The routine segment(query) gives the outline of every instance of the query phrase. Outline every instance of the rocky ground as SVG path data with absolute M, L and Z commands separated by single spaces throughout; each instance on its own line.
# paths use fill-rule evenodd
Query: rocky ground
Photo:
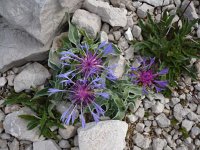
M 163 4 L 163 9 L 169 9 L 171 14 L 173 14 L 182 1 L 178 0 L 140 0 L 136 1 L 126 0 L 72 0 L 48 0 L 44 3 L 30 0 L 31 10 L 28 3 L 12 2 L 9 0 L 1 0 L 0 6 L 0 42 L 0 78 L 0 150 L 61 150 L 79 150 L 139 150 L 143 149 L 162 150 L 200 150 L 200 80 L 194 81 L 188 77 L 180 77 L 178 82 L 179 86 L 173 93 L 170 99 L 165 97 L 161 94 L 150 95 L 141 100 L 136 102 L 135 111 L 127 115 L 125 121 L 102 121 L 96 125 L 89 123 L 85 129 L 78 128 L 81 126 L 65 126 L 66 129 L 51 129 L 58 132 L 60 140 L 45 139 L 39 135 L 37 130 L 26 130 L 26 122 L 17 117 L 19 114 L 28 113 L 32 114 L 33 112 L 26 108 L 22 108 L 18 105 L 13 105 L 3 106 L 4 98 L 12 91 L 19 92 L 24 91 L 30 91 L 31 87 L 37 87 L 42 88 L 46 80 L 50 78 L 51 74 L 46 62 L 47 54 L 53 39 L 58 32 L 59 26 L 63 24 L 63 17 L 66 11 L 73 13 L 72 22 L 79 27 L 83 28 L 94 38 L 99 32 L 101 41 L 108 41 L 113 42 L 119 46 L 123 53 L 117 61 L 122 67 L 115 72 L 119 75 L 123 73 L 124 66 L 127 60 L 136 58 L 137 52 L 131 47 L 130 43 L 133 39 L 142 40 L 141 29 L 137 24 L 139 18 L 145 18 L 148 10 L 159 21 L 160 17 L 161 7 Z M 200 17 L 200 6 L 199 1 L 195 0 L 190 4 L 184 16 L 191 20 Z M 200 78 L 200 61 L 196 60 L 192 60 L 192 64 L 196 66 Z M 200 25 L 194 31 L 194 36 L 200 39 Z M 67 106 L 61 105 L 56 108 L 61 112 Z M 186 3 L 182 6 L 184 10 Z M 35 62 L 41 60 L 43 62 Z

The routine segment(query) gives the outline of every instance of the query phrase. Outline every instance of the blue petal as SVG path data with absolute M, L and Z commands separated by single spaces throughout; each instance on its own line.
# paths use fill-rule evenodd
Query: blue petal
M 68 72 L 63 74 L 59 74 L 58 77 L 63 78 L 68 78 L 68 76 L 74 71 L 70 71 Z
M 104 41 L 98 46 L 98 50 L 99 49 L 103 48 L 106 44 L 108 42 Z
M 160 75 L 164 75 L 168 73 L 169 69 L 168 68 L 161 70 L 158 74 Z
M 142 89 L 142 94 L 144 95 L 148 95 L 148 90 L 147 92 L 146 87 L 143 86 Z
M 112 45 L 113 44 L 109 44 L 103 51 L 104 56 L 109 54 L 114 53 L 114 51 Z
M 99 122 L 99 118 L 101 118 L 96 114 L 92 112 L 91 113 L 92 115 L 94 120 L 95 120 L 96 123 Z
M 85 129 L 85 123 L 86 125 L 85 119 L 82 113 L 80 116 L 80 117 L 83 129 L 84 127 Z
M 157 93 L 161 92 L 161 91 L 165 89 L 155 86 L 156 90 Z
M 154 80 L 155 84 L 156 83 L 161 87 L 166 87 L 168 85 L 168 81 L 160 81 Z
M 51 95 L 56 93 L 66 91 L 64 90 L 57 89 L 55 88 L 50 88 L 48 91 L 49 94 Z
M 100 106 L 94 102 L 93 103 L 98 114 L 99 116 L 100 114 L 104 115 L 105 111 L 100 107 L 102 106 Z
M 96 93 L 106 99 L 109 99 L 109 95 L 110 97 L 109 93 L 103 92 L 101 93 Z
M 149 69 L 155 61 L 155 57 L 150 59 L 150 64 L 148 65 Z

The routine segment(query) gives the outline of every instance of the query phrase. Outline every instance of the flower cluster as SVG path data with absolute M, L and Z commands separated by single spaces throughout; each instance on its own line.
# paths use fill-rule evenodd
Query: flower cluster
M 58 75 L 61 80 L 60 84 L 61 84 L 65 87 L 62 89 L 49 89 L 50 95 L 60 92 L 62 92 L 66 94 L 71 102 L 71 106 L 62 114 L 61 119 L 64 123 L 68 125 L 72 122 L 73 124 L 77 115 L 77 110 L 80 110 L 81 114 L 80 115 L 80 119 L 84 128 L 85 124 L 84 109 L 88 108 L 96 123 L 99 121 L 100 116 L 104 115 L 104 111 L 98 103 L 97 105 L 96 98 L 101 97 L 104 99 L 108 99 L 110 95 L 106 92 L 106 87 L 105 83 L 106 79 L 113 81 L 117 79 L 113 74 L 112 69 L 104 64 L 103 58 L 115 52 L 114 51 L 111 44 L 107 44 L 106 42 L 102 42 L 96 49 L 90 47 L 86 44 L 82 45 L 78 48 L 79 52 L 75 51 L 74 53 L 72 49 L 61 52 L 61 57 L 60 59 L 62 63 L 62 70 L 69 70 L 65 72 Z
M 134 84 L 140 85 L 142 86 L 143 94 L 148 94 L 148 89 L 152 89 L 151 90 L 155 89 L 157 93 L 163 90 L 167 87 L 168 83 L 168 81 L 164 81 L 160 80 L 159 79 L 160 76 L 165 75 L 168 73 L 168 69 L 164 69 L 159 72 L 153 71 L 155 70 L 153 65 L 155 61 L 155 58 L 148 59 L 144 58 L 142 60 L 138 60 L 140 61 L 141 65 L 137 67 L 131 67 L 130 75 L 131 79 Z

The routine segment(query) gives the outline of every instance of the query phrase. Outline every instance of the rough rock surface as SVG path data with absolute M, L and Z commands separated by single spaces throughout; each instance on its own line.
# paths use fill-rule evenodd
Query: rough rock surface
M 112 69 L 115 76 L 115 77 L 120 78 L 121 78 L 125 70 L 125 58 L 124 57 L 120 55 L 119 57 L 115 57 L 110 60 L 109 65 L 111 69 Z
M 101 19 L 98 15 L 94 14 L 82 9 L 77 9 L 79 10 L 76 10 L 74 14 L 72 19 L 72 23 L 73 23 L 79 27 L 80 28 L 82 28 L 86 30 L 88 34 L 94 37 L 96 37 L 97 33 L 100 31 L 101 25 Z
M 59 0 L 60 4 L 63 8 L 67 9 L 67 12 L 71 13 L 80 8 L 81 8 L 82 5 L 84 0 Z
M 156 7 L 161 6 L 169 5 L 170 1 L 171 0 L 138 0 L 141 2 L 145 2 Z
M 32 87 L 36 87 L 45 83 L 46 79 L 50 77 L 50 74 L 46 68 L 40 64 L 36 62 L 34 62 L 26 67 L 23 71 L 16 76 L 14 80 L 14 86 L 15 92 L 20 92 L 26 89 L 30 89 Z
M 193 1 L 192 1 L 189 6 L 186 10 L 184 14 L 184 15 L 187 19 L 192 20 L 199 18 L 195 8 L 194 5 Z M 184 1 L 181 6 L 181 9 L 184 10 L 185 10 L 185 9 L 187 6 L 189 2 L 189 0 L 184 0 Z
M 77 129 L 77 127 L 70 125 L 68 126 L 63 126 L 66 128 L 63 129 L 59 128 L 59 131 L 58 131 L 62 138 L 64 139 L 68 139 L 74 136 L 75 136 Z
M 33 150 L 61 150 L 61 148 L 54 142 L 56 141 L 50 140 L 46 140 L 44 141 L 34 142 L 33 145 Z
M 47 53 L 49 49 L 50 45 L 50 43 L 44 46 L 35 39 L 25 32 L 15 29 L 15 27 L 9 24 L 2 18 L 0 18 L 0 57 L 1 55 L 0 64 L 0 72 L 4 72 L 13 67 L 14 66 L 18 66 L 23 64 L 27 62 L 28 61 L 36 61 L 43 60 L 47 57 Z
M 8 0 L 1 0 L 0 3 L 0 14 L 7 20 L 12 24 L 16 26 L 19 29 L 23 29 L 42 43 L 45 44 L 54 36 L 54 34 L 57 30 L 62 21 L 65 14 L 65 9 L 62 9 L 62 8 L 57 0 L 47 0 L 43 1 L 35 0 L 22 0 L 18 1 Z
M 33 114 L 33 113 L 30 109 L 26 108 L 23 108 L 18 111 L 11 113 L 6 116 L 4 121 L 3 124 L 4 128 L 6 133 L 8 133 L 17 138 L 21 140 L 25 140 L 34 141 L 32 142 L 37 141 L 44 140 L 44 138 L 43 137 L 39 137 L 39 132 L 37 128 L 36 128 L 32 130 L 27 130 L 27 122 L 24 120 L 18 117 L 19 115 L 28 114 Z
M 125 147 L 125 137 L 127 132 L 128 126 L 126 122 L 115 120 L 110 120 L 108 121 L 103 121 L 96 124 L 95 123 L 91 123 L 87 124 L 85 128 L 79 128 L 78 130 L 78 134 L 79 146 L 80 150 L 123 150 Z
M 126 18 L 127 11 L 119 8 L 112 7 L 112 6 L 108 4 L 110 3 L 94 0 L 85 0 L 84 5 L 84 6 L 87 10 L 100 16 L 102 20 L 103 21 L 110 24 L 110 25 L 114 27 L 115 26 L 125 27 L 127 23 L 127 16 Z
M 137 10 L 137 15 L 141 18 L 145 18 L 146 17 L 148 12 L 151 13 L 152 13 L 154 9 L 155 8 L 145 3 L 143 3 Z
M 138 133 L 136 133 L 133 137 L 133 142 L 139 147 L 145 149 L 149 147 L 151 142 L 150 138 L 145 138 L 142 134 Z
M 164 113 L 161 114 L 156 117 L 156 120 L 159 126 L 163 128 L 171 126 L 170 125 L 170 120 L 168 119 Z

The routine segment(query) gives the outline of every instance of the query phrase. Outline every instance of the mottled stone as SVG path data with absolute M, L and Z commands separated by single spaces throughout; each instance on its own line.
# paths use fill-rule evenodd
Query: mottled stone
M 46 140 L 44 141 L 34 142 L 33 145 L 33 150 L 61 150 L 61 148 L 54 142 L 56 141 L 50 140 Z
M 72 19 L 72 23 L 73 23 L 79 27 L 80 28 L 81 28 L 85 29 L 90 36 L 95 37 L 96 37 L 97 33 L 100 31 L 101 27 L 101 18 L 97 15 L 93 13 L 91 13 L 87 11 L 82 9 L 77 9 L 79 10 L 76 10 L 74 14 Z
M 113 7 L 106 2 L 94 0 L 85 0 L 84 4 L 84 8 L 88 9 L 87 10 L 100 16 L 102 20 L 103 21 L 110 24 L 110 25 L 114 27 L 114 26 L 118 26 L 125 27 L 127 23 L 127 16 L 126 18 L 127 11 L 124 9 L 117 8 Z
M 160 113 L 160 115 L 156 117 L 156 120 L 158 124 L 161 128 L 165 128 L 170 126 L 171 122 L 170 121 L 163 112 L 161 115 Z
M 14 27 L 20 29 L 24 30 L 39 41 L 44 44 L 48 43 L 49 40 L 52 39 L 61 24 L 63 24 L 63 18 L 65 15 L 65 9 L 61 7 L 58 1 L 56 0 L 47 0 L 43 1 L 39 0 L 22 0 L 18 1 L 8 0 L 1 0 L 0 3 L 0 14 L 7 20 L 12 24 L 16 26 Z M 25 39 L 23 44 L 27 44 L 27 48 L 29 45 Z M 19 33 L 23 33 L 22 32 L 18 30 Z M 15 43 L 11 44 L 14 46 Z M 21 41 L 19 40 L 14 40 L 17 41 Z
M 75 136 L 77 129 L 77 127 L 69 125 L 70 126 L 65 126 L 65 128 L 64 129 L 60 128 L 59 129 L 58 133 L 60 134 L 63 139 L 68 139 L 74 136 Z
M 96 124 L 94 123 L 88 123 L 85 128 L 79 128 L 78 130 L 78 134 L 79 146 L 80 150 L 122 150 L 125 148 L 126 142 L 125 144 L 125 139 L 128 128 L 128 127 L 127 123 L 122 121 L 116 120 L 110 120 L 108 121 L 103 121 Z
M 18 117 L 20 115 L 28 114 L 33 115 L 34 113 L 29 109 L 24 107 L 18 111 L 11 113 L 6 116 L 4 121 L 3 124 L 4 128 L 6 133 L 8 133 L 17 138 L 21 140 L 38 141 L 45 139 L 41 136 L 40 138 L 39 136 L 39 132 L 38 128 L 33 128 L 35 129 L 29 130 L 27 128 L 27 121 L 24 120 Z
M 48 55 L 48 51 L 50 47 L 51 41 L 51 40 L 46 44 L 44 45 L 40 43 L 35 39 L 25 32 L 17 29 L 15 29 L 15 26 L 8 24 L 8 22 L 1 18 L 0 19 L 0 42 L 1 40 L 0 49 L 0 57 L 1 55 L 0 64 L 0 72 L 4 72 L 11 68 L 15 66 L 19 66 L 29 61 L 37 61 L 46 59 Z M 2 7 L 1 3 L 0 7 Z
M 24 90 L 29 89 L 32 87 L 34 87 L 34 88 L 45 83 L 46 79 L 50 77 L 50 74 L 46 68 L 40 64 L 36 62 L 34 62 L 26 67 L 23 71 L 16 76 L 14 80 L 14 86 L 15 92 L 20 92 Z

